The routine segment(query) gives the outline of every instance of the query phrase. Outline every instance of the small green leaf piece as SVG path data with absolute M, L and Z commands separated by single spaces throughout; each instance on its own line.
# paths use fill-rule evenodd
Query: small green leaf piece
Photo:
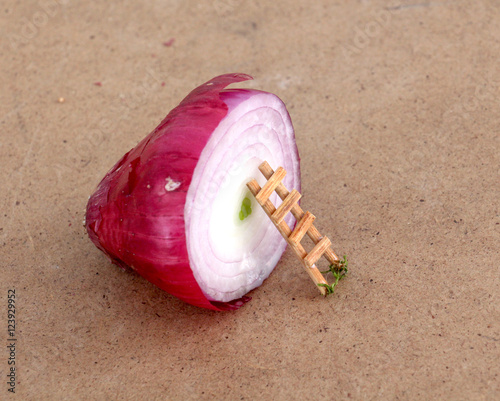
M 242 202 L 239 214 L 239 219 L 242 221 L 252 213 L 251 202 L 251 200 L 247 197 L 245 197 Z
M 334 277 L 335 281 L 331 285 L 321 283 L 317 286 L 325 287 L 327 291 L 327 295 L 333 294 L 337 285 L 338 285 L 339 281 L 347 275 L 348 271 L 348 263 L 346 255 L 344 255 L 342 260 L 339 260 L 334 263 L 330 264 L 329 269 L 320 273 L 326 274 L 331 273 Z

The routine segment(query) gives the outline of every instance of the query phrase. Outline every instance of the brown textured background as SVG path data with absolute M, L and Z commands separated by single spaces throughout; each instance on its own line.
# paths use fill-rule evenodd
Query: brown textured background
M 76 2 L 72 0 L 4 1 L 0 10 L 0 107 L 2 188 L 0 225 L 2 338 L 6 338 L 6 289 L 17 289 L 18 371 L 16 393 L 10 400 L 258 400 L 346 399 L 365 400 L 500 400 L 499 209 L 500 3 L 496 0 L 460 1 L 245 1 L 241 0 Z M 287 105 L 294 123 L 302 161 L 304 208 L 318 215 L 317 227 L 333 240 L 336 252 L 349 255 L 351 272 L 333 297 L 322 299 L 289 249 L 269 279 L 251 294 L 254 300 L 235 313 L 213 313 L 184 304 L 132 273 L 125 273 L 109 263 L 87 238 L 81 225 L 88 196 L 113 163 L 147 134 L 191 89 L 218 74 L 243 71 L 256 78 L 245 86 L 277 93 Z M 7 399 L 7 352 L 2 344 L 0 398 Z M 162 44 L 175 37 L 172 47 Z

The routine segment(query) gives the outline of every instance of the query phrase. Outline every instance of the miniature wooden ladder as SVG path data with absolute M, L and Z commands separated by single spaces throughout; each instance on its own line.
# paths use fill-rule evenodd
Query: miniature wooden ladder
M 301 196 L 299 192 L 294 189 L 290 192 L 281 182 L 284 178 L 286 174 L 285 168 L 279 167 L 275 172 L 265 160 L 259 167 L 259 169 L 267 180 L 267 183 L 261 188 L 256 180 L 254 179 L 247 183 L 247 186 L 270 219 L 298 257 L 321 293 L 326 296 L 327 292 L 326 287 L 317 285 L 320 284 L 329 285 L 315 264 L 323 255 L 331 265 L 340 260 L 331 248 L 331 242 L 328 237 L 322 236 L 313 224 L 315 216 L 308 211 L 304 212 L 297 203 Z M 308 254 L 300 242 L 306 233 L 311 238 L 315 245 Z M 296 227 L 292 231 L 284 219 L 290 211 L 297 221 Z M 274 190 L 283 201 L 277 209 L 269 199 Z

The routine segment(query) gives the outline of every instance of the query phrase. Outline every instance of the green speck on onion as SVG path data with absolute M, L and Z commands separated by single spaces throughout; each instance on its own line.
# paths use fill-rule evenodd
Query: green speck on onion
M 241 209 L 239 213 L 239 219 L 242 221 L 252 213 L 251 202 L 251 200 L 247 197 L 245 197 L 242 202 Z

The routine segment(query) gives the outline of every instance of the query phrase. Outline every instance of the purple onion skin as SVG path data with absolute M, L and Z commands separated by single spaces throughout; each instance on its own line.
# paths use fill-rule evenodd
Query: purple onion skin
M 129 267 L 158 287 L 192 305 L 214 310 L 235 310 L 252 298 L 244 297 L 228 302 L 215 302 L 207 299 L 196 281 L 190 267 L 185 235 L 184 207 L 192 176 L 200 155 L 212 133 L 227 113 L 228 108 L 218 95 L 228 84 L 254 79 L 247 74 L 226 74 L 214 78 L 195 89 L 175 108 L 169 113 L 159 126 L 130 151 L 121 158 L 102 180 L 88 202 L 85 223 L 88 234 L 93 243 L 110 258 L 112 262 L 124 268 Z M 166 177 L 181 183 L 174 191 L 165 191 Z

